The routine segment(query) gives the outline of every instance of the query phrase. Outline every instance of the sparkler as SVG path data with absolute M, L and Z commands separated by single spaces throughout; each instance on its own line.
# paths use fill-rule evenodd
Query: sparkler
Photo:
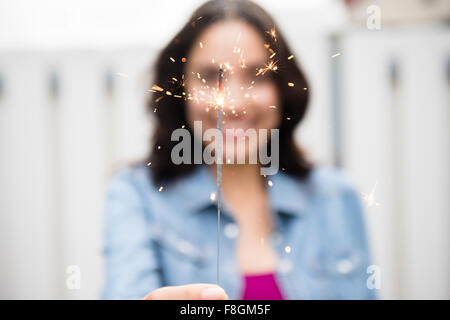
M 220 278 L 219 274 L 220 270 L 219 265 L 220 267 L 220 221 L 221 199 L 221 192 L 222 168 L 221 164 L 222 160 L 222 136 L 218 139 L 218 143 L 217 172 L 217 285 L 220 285 Z M 221 65 L 218 74 L 218 95 L 216 100 L 217 106 L 217 129 L 222 133 L 222 111 L 223 99 L 222 95 L 223 87 L 223 69 Z

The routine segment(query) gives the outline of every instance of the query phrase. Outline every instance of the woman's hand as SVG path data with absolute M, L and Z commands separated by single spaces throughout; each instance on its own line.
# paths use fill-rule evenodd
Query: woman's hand
M 213 284 L 200 283 L 196 284 L 191 284 L 179 286 L 169 286 L 163 287 L 156 289 L 145 296 L 142 300 L 227 300 L 228 296 L 222 288 Z

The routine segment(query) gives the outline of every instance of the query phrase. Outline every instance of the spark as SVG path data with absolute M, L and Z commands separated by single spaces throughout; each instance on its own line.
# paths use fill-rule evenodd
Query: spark
M 288 85 L 290 87 L 294 87 L 295 84 L 291 82 L 289 82 Z
M 236 43 L 239 43 L 241 35 L 241 32 L 239 32 L 236 39 Z
M 256 76 L 260 75 L 264 75 L 267 71 L 272 70 L 274 72 L 276 72 L 278 68 L 277 63 L 279 61 L 277 61 L 272 60 L 268 62 L 270 63 L 265 64 L 265 66 L 264 68 L 260 68 L 256 74 Z
M 291 55 L 286 59 L 290 60 L 294 58 L 294 55 Z
M 274 109 L 276 109 L 276 106 L 272 105 L 270 105 L 269 108 Z
M 286 247 L 285 245 L 285 252 L 287 253 L 291 253 L 291 248 L 288 244 Z
M 160 186 L 158 190 L 160 193 L 163 189 L 163 186 Z
M 225 62 L 224 65 L 225 69 L 224 67 L 225 70 L 223 71 L 230 70 L 231 71 L 233 69 L 230 63 L 229 62 Z
M 148 161 L 147 166 L 151 166 L 151 162 L 149 162 Z
M 369 194 L 363 193 L 362 194 L 363 199 L 368 207 L 375 206 L 380 206 L 380 205 L 375 199 L 375 192 L 377 184 L 377 181 Z
M 221 107 L 221 105 L 222 107 L 224 103 L 224 99 L 223 96 L 219 94 L 218 96 L 217 94 L 216 101 L 217 106 Z
M 270 180 L 268 180 L 268 184 L 271 188 L 273 186 L 273 182 Z
M 184 56 L 181 60 L 184 64 L 187 60 Z
M 215 201 L 216 197 L 216 193 L 215 192 L 211 192 L 210 196 L 210 200 L 213 201 Z
M 175 59 L 172 57 L 170 57 L 170 60 L 173 62 L 175 62 Z
M 337 57 L 341 55 L 341 53 L 337 53 L 331 56 L 331 58 L 333 58 Z
M 272 39 L 276 42 L 277 40 L 277 36 L 275 27 L 274 27 L 268 31 L 265 32 L 270 35 Z
M 204 49 L 203 48 L 203 44 L 204 43 L 200 42 L 199 43 L 200 48 Z
M 152 90 L 159 91 L 161 92 L 165 90 L 157 85 L 153 85 L 152 88 Z

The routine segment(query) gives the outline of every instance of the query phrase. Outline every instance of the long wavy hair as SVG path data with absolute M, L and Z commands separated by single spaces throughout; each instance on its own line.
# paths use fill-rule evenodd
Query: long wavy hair
M 153 181 L 157 185 L 166 184 L 192 172 L 197 164 L 185 164 L 175 165 L 171 160 L 171 150 L 179 142 L 171 140 L 171 135 L 174 130 L 184 125 L 193 135 L 192 129 L 188 126 L 186 118 L 186 100 L 167 96 L 165 90 L 169 87 L 172 95 L 182 95 L 183 87 L 174 84 L 172 78 L 181 79 L 185 73 L 186 60 L 191 49 L 198 41 L 199 36 L 209 27 L 219 21 L 230 19 L 239 19 L 253 26 L 276 53 L 281 71 L 270 74 L 278 89 L 281 101 L 280 109 L 281 115 L 281 122 L 279 130 L 279 165 L 286 173 L 303 180 L 307 177 L 312 166 L 306 159 L 304 154 L 294 141 L 294 130 L 303 118 L 306 111 L 309 98 L 309 90 L 307 82 L 303 73 L 295 59 L 287 59 L 292 54 L 283 36 L 270 15 L 258 5 L 251 1 L 245 0 L 213 0 L 205 3 L 196 10 L 189 20 L 177 34 L 160 53 L 153 68 L 154 73 L 153 83 L 165 89 L 161 91 L 154 90 L 150 95 L 147 101 L 147 109 L 156 119 L 152 147 L 146 160 L 152 163 L 149 167 Z M 277 33 L 276 41 L 267 31 L 274 29 Z M 295 82 L 295 89 L 288 86 L 288 82 Z M 171 59 L 175 59 L 175 64 Z

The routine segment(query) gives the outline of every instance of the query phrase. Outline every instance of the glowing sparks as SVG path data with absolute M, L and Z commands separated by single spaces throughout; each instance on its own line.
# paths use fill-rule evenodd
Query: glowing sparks
M 211 192 L 210 196 L 210 200 L 213 201 L 217 200 L 216 199 L 216 193 L 215 192 Z
M 267 180 L 269 181 L 267 182 L 270 187 L 274 186 L 273 185 L 273 182 L 271 180 Z
M 163 186 L 160 186 L 158 190 L 160 192 L 162 192 L 163 188 Z
M 368 207 L 375 206 L 380 206 L 380 205 L 375 199 L 375 192 L 377 184 L 377 181 L 369 194 L 363 193 L 362 194 L 363 199 Z
M 243 49 L 239 44 L 241 34 L 237 34 L 236 44 L 230 49 L 236 56 L 236 60 L 229 62 L 218 61 L 214 57 L 210 57 L 212 64 L 220 68 L 224 74 L 223 81 L 223 88 L 219 89 L 211 81 L 211 75 L 199 70 L 202 74 L 196 71 L 190 72 L 195 80 L 191 83 L 197 83 L 198 87 L 185 87 L 185 82 L 184 75 L 169 78 L 169 84 L 164 84 L 164 88 L 155 84 L 149 91 L 161 93 L 155 95 L 154 100 L 157 104 L 162 98 L 171 99 L 178 99 L 191 100 L 196 103 L 203 105 L 203 109 L 207 112 L 216 111 L 221 114 L 236 117 L 247 114 L 245 108 L 236 108 L 236 101 L 231 95 L 231 91 L 227 86 L 228 78 L 224 75 L 233 75 L 236 70 L 247 67 Z M 275 27 L 266 32 L 272 39 L 272 41 L 267 41 L 264 46 L 268 53 L 267 54 L 268 59 L 265 64 L 250 71 L 257 76 L 264 75 L 268 72 L 278 73 L 279 67 L 280 55 L 284 59 L 291 60 L 294 58 L 294 54 L 283 55 L 274 51 L 277 39 L 277 32 Z M 245 84 L 240 87 L 242 91 L 242 95 L 247 101 L 261 99 L 255 92 L 255 80 L 249 84 Z M 168 57 L 172 63 L 187 63 L 187 57 Z M 277 105 L 265 105 L 270 109 L 278 109 Z M 198 41 L 199 46 L 202 50 L 205 44 L 201 41 Z M 153 112 L 159 112 L 159 105 L 155 105 Z M 293 82 L 288 82 L 287 84 L 290 88 L 295 86 Z M 274 184 L 270 180 L 267 182 L 270 187 Z M 288 116 L 286 120 L 292 120 Z M 302 88 L 306 91 L 308 88 Z M 301 86 L 298 90 L 302 90 Z
M 289 254 L 290 252 L 291 254 L 291 248 L 288 244 L 286 247 L 285 245 L 285 252 Z
M 260 75 L 264 75 L 267 71 L 272 70 L 270 71 L 276 72 L 278 68 L 277 63 L 278 61 L 271 60 L 266 64 L 264 68 L 260 68 L 256 74 L 256 76 Z
M 222 95 L 220 94 L 219 93 L 216 97 L 215 103 L 218 107 L 222 107 L 224 103 L 224 99 Z
M 148 161 L 147 166 L 151 166 L 151 162 L 149 162 Z
M 331 58 L 333 58 L 337 57 L 341 55 L 341 53 L 337 53 L 331 56 Z
M 228 71 L 226 70 L 231 71 L 233 69 L 230 63 L 229 62 L 225 62 L 223 65 L 224 69 L 224 71 Z
M 161 92 L 165 90 L 157 85 L 153 85 L 152 88 L 152 90 L 159 91 Z
M 270 35 L 274 42 L 275 41 L 276 43 L 277 39 L 277 35 L 275 27 L 274 27 L 268 31 L 265 32 Z

